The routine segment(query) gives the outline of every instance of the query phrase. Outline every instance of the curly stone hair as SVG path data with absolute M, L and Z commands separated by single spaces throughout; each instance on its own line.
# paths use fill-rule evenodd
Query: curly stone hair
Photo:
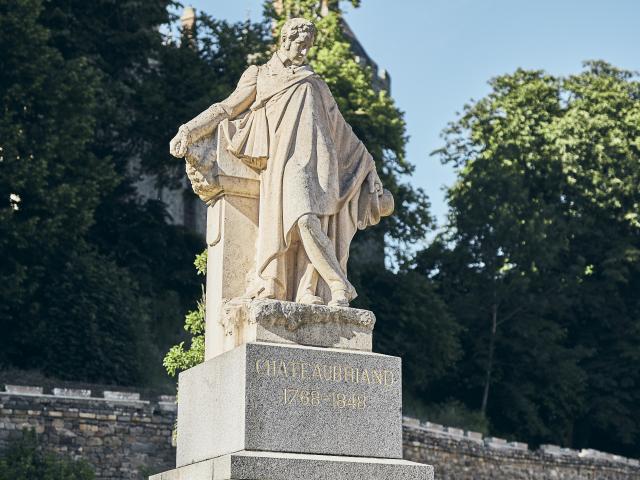
M 280 39 L 282 44 L 286 41 L 295 39 L 300 31 L 306 31 L 311 33 L 314 39 L 316 35 L 317 31 L 315 25 L 311 22 L 303 18 L 291 18 L 285 22 L 281 30 Z

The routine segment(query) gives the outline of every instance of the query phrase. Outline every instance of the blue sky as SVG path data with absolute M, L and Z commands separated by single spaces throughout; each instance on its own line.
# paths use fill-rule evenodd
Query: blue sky
M 407 150 L 409 160 L 416 165 L 416 172 L 408 181 L 426 190 L 432 202 L 432 210 L 442 224 L 446 210 L 443 188 L 455 180 L 454 172 L 429 153 L 443 145 L 439 134 L 471 98 L 477 99 L 488 93 L 487 81 L 496 75 L 512 72 L 517 68 L 542 69 L 558 76 L 579 72 L 583 60 L 602 59 L 631 70 L 640 70 L 640 0 L 394 0 L 362 0 L 362 7 L 353 10 L 345 1 L 346 19 L 371 57 L 391 74 L 392 82 L 392 95 L 405 114 L 410 138 Z M 194 0 L 189 4 L 218 18 L 234 21 L 261 18 L 263 0 Z

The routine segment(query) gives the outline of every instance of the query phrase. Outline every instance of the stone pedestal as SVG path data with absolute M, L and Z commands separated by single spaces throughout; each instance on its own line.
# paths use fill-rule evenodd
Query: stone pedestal
M 352 308 L 333 308 L 322 305 L 307 305 L 291 302 L 271 300 L 232 300 L 223 304 L 220 316 L 220 322 L 226 336 L 238 346 L 250 342 L 264 342 L 337 348 L 372 352 L 372 334 L 375 323 L 375 317 L 371 311 Z
M 224 132 L 231 127 L 228 122 L 223 122 L 217 133 L 213 144 L 216 148 L 207 152 L 208 160 L 212 170 L 208 179 L 210 184 L 206 239 L 208 256 L 206 287 L 206 319 L 205 358 L 210 359 L 240 344 L 239 340 L 226 332 L 220 317 L 223 306 L 229 299 L 240 297 L 246 293 L 251 272 L 255 270 L 254 259 L 258 226 L 259 198 L 259 175 L 227 151 L 229 134 Z
M 240 451 L 235 453 L 196 463 L 150 477 L 150 480 L 286 480 L 297 479 L 316 480 L 433 480 L 433 466 L 395 459 L 366 459 L 354 457 L 300 454 L 286 454 L 274 452 Z
M 394 458 L 402 458 L 402 427 L 400 358 L 376 354 L 355 353 L 308 347 L 298 347 L 250 342 L 180 374 L 179 393 L 177 464 L 182 466 L 242 450 Z
M 237 310 L 228 314 L 242 325 L 253 327 L 254 341 L 238 346 L 180 374 L 177 443 L 177 469 L 153 476 L 150 480 L 278 480 L 284 478 L 366 480 L 433 480 L 433 467 L 402 460 L 402 405 L 401 362 L 400 358 L 370 352 L 371 332 L 375 319 L 370 312 L 347 308 L 309 306 L 271 300 L 236 304 L 231 307 Z M 343 346 L 339 348 L 294 345 L 301 338 L 309 342 L 317 341 Z M 302 334 L 291 333 L 302 329 Z

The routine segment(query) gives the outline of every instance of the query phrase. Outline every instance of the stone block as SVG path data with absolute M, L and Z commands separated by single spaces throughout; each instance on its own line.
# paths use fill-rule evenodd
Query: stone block
M 249 343 L 220 355 L 180 374 L 179 384 L 180 398 L 178 410 L 177 465 L 182 466 L 242 450 L 254 450 L 331 455 L 395 458 L 402 458 L 401 373 L 400 358 L 377 354 L 259 343 Z
M 549 444 L 542 444 L 539 448 L 543 453 L 556 456 L 559 455 L 563 455 L 563 448 L 557 445 Z
M 583 449 L 579 454 L 579 456 L 594 459 L 605 461 L 612 461 L 612 455 L 606 452 L 596 450 L 588 449 Z
M 415 418 L 404 416 L 403 419 L 403 424 L 407 426 L 420 426 L 420 420 Z
M 60 388 L 53 388 L 53 396 L 67 397 L 86 398 L 91 397 L 92 390 L 86 389 L 82 389 Z
M 104 399 L 108 400 L 125 401 L 140 401 L 140 393 L 129 392 L 111 391 L 104 391 L 103 394 Z
M 269 452 L 241 451 L 232 454 L 177 468 L 177 469 L 152 476 L 149 480 L 288 480 L 295 478 L 310 480 L 434 480 L 433 466 L 396 459 L 382 459 Z
M 509 448 L 511 448 L 515 450 L 527 451 L 528 449 L 528 444 L 526 443 L 513 441 L 508 443 Z
M 482 442 L 483 440 L 483 434 L 479 432 L 471 431 L 465 431 L 465 437 L 470 440 L 472 440 L 478 442 Z
M 451 427 L 447 427 L 445 428 L 445 432 L 448 436 L 459 437 L 463 437 L 464 435 L 464 430 L 457 428 Z
M 176 412 L 178 408 L 177 402 L 173 401 L 175 402 L 158 402 L 158 408 L 163 411 Z
M 506 440 L 498 437 L 486 437 L 484 440 L 485 445 L 490 448 L 498 448 L 496 449 L 508 448 L 508 445 Z
M 430 422 L 426 422 L 425 421 L 424 426 L 427 430 L 440 433 L 444 432 L 445 427 L 443 425 L 435 423 Z
M 327 347 L 371 352 L 372 348 L 372 334 L 375 323 L 375 315 L 370 311 L 352 308 L 334 307 L 323 305 L 309 305 L 291 302 L 274 300 L 234 300 L 225 303 L 222 308 L 221 322 L 224 327 L 226 336 L 234 337 L 236 345 L 251 342 L 265 342 Z
M 43 395 L 43 387 L 31 386 L 6 385 L 5 385 L 5 391 L 10 394 L 27 395 Z

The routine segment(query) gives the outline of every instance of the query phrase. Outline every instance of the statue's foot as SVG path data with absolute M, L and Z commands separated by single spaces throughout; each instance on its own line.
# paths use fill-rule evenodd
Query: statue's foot
M 276 286 L 275 281 L 271 280 L 267 280 L 256 286 L 249 289 L 245 295 L 245 297 L 252 299 L 276 299 Z
M 344 307 L 348 307 L 351 300 L 356 297 L 356 293 L 354 287 L 350 285 L 342 285 L 339 287 L 331 290 L 331 300 L 328 305 L 331 306 Z
M 341 290 L 332 292 L 332 296 L 331 300 L 328 304 L 329 306 L 340 307 L 349 307 L 349 300 L 346 289 Z
M 313 305 L 323 305 L 324 303 L 323 299 L 321 297 L 314 295 L 310 293 L 305 293 L 298 299 L 298 303 Z

